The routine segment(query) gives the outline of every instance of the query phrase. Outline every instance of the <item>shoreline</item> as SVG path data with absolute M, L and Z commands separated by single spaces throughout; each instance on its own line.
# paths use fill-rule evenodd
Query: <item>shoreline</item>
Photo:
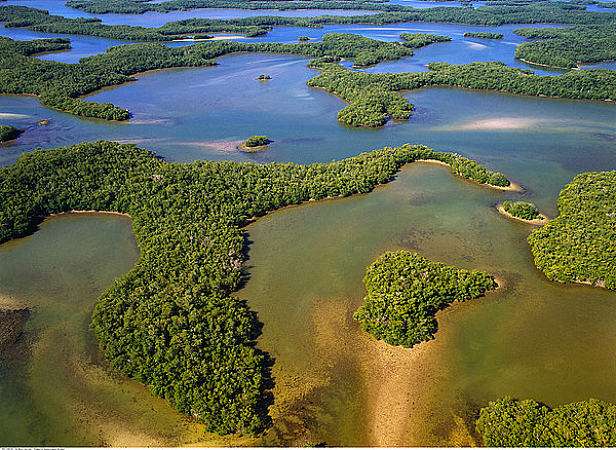
M 534 219 L 530 220 L 521 218 L 514 216 L 505 210 L 502 206 L 502 204 L 498 204 L 496 208 L 499 213 L 507 218 L 522 222 L 528 224 L 536 226 L 540 226 L 544 225 L 549 222 L 549 218 L 543 214 L 540 213 L 540 219 Z
M 247 153 L 257 153 L 268 150 L 269 146 L 269 144 L 259 146 L 249 147 L 244 144 L 245 143 L 240 143 L 242 144 L 237 145 L 237 149 L 242 152 Z
M 0 293 L 0 311 L 13 311 L 27 309 L 31 309 L 31 306 L 26 302 L 22 300 L 19 300 L 9 295 Z
M 464 180 L 487 188 L 500 190 L 505 191 L 519 192 L 523 192 L 524 188 L 519 184 L 510 180 L 509 181 L 509 186 L 498 186 L 486 183 L 482 183 L 471 179 L 462 177 L 454 173 L 451 174 L 455 176 Z M 435 164 L 451 168 L 451 165 L 442 161 L 434 159 L 419 159 L 414 162 L 422 162 L 430 164 Z
M 211 41 L 228 40 L 243 39 L 247 36 L 235 35 L 228 35 L 230 36 L 222 35 L 217 36 L 213 36 L 209 38 L 184 38 L 174 39 L 169 42 L 202 42 Z
M 523 62 L 527 64 L 536 66 L 540 67 L 556 69 L 563 70 L 580 70 L 580 68 L 576 66 L 577 67 L 566 67 L 554 66 L 546 64 L 537 63 L 521 58 L 516 58 Z
M 605 289 L 609 290 L 605 285 L 605 281 L 603 280 L 598 280 L 594 282 L 593 282 L 586 280 L 575 279 L 572 283 L 590 286 L 591 287 L 596 288 L 596 287 Z
M 49 218 L 70 215 L 107 215 L 118 216 L 130 218 L 132 217 L 128 213 L 124 213 L 115 211 L 109 211 L 87 210 L 72 210 L 63 212 L 50 214 L 45 217 Z

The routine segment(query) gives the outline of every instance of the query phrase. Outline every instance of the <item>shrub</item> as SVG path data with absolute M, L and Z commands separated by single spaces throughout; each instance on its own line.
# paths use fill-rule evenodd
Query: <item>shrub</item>
M 514 217 L 526 220 L 533 220 L 540 219 L 541 215 L 538 210 L 536 206 L 532 203 L 523 201 L 504 201 L 501 205 L 504 210 L 505 211 Z
M 256 135 L 248 138 L 244 143 L 245 146 L 250 148 L 255 147 L 265 146 L 269 144 L 271 141 L 265 136 L 260 136 Z
M 608 289 L 616 290 L 616 246 L 616 200 L 616 170 L 605 172 L 590 172 L 579 174 L 563 188 L 558 199 L 559 216 L 532 232 L 528 238 L 535 265 L 552 281 L 565 282 L 583 282 L 604 284 Z

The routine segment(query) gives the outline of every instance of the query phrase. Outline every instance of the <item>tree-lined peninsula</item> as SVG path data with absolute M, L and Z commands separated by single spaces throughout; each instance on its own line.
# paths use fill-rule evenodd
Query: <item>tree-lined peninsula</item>
M 586 64 L 596 63 L 604 61 L 616 60 L 616 21 L 612 25 L 604 26 L 583 26 L 567 28 L 525 28 L 516 30 L 517 34 L 533 40 L 517 45 L 515 53 L 516 57 L 527 62 L 540 65 L 563 68 L 573 68 Z
M 375 127 L 384 125 L 389 119 L 406 120 L 412 115 L 413 105 L 399 92 L 426 87 L 455 87 L 495 91 L 513 94 L 547 97 L 595 100 L 616 100 L 616 71 L 604 70 L 570 71 L 558 76 L 541 76 L 496 62 L 457 65 L 445 63 L 432 63 L 428 65 L 429 72 L 389 73 L 364 73 L 352 71 L 335 64 L 317 62 L 312 65 L 320 70 L 321 74 L 309 80 L 307 85 L 324 89 L 348 102 L 349 106 L 340 111 L 338 118 L 344 125 Z

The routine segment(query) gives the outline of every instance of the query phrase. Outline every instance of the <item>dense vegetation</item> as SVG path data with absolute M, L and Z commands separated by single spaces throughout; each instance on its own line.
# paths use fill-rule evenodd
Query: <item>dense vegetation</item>
M 14 165 L 0 169 L 0 242 L 30 234 L 48 214 L 77 210 L 117 211 L 130 214 L 140 254 L 137 264 L 100 298 L 93 313 L 92 326 L 103 353 L 112 366 L 128 376 L 149 386 L 153 393 L 168 400 L 180 411 L 206 423 L 209 429 L 219 433 L 254 433 L 268 425 L 268 357 L 254 347 L 259 327 L 256 316 L 245 303 L 232 295 L 240 283 L 244 244 L 241 227 L 250 219 L 286 205 L 317 199 L 370 192 L 377 184 L 389 181 L 403 164 L 421 159 L 449 159 L 451 155 L 420 146 L 386 148 L 336 162 L 303 166 L 290 163 L 262 164 L 199 161 L 190 164 L 166 163 L 147 151 L 128 145 L 98 141 L 55 150 L 37 151 L 22 155 Z
M 239 21 L 211 20 L 206 19 L 195 21 L 188 20 L 179 22 L 172 22 L 158 28 L 122 25 L 104 25 L 99 18 L 68 18 L 56 15 L 50 15 L 47 11 L 19 6 L 5 6 L 0 8 L 0 21 L 8 28 L 25 28 L 39 32 L 97 36 L 105 38 L 141 41 L 168 41 L 216 32 L 240 33 L 250 37 L 265 34 L 270 30 L 272 26 L 259 26 Z
M 451 37 L 447 36 L 438 35 L 422 33 L 403 33 L 399 37 L 404 41 L 404 45 L 413 48 L 418 48 L 426 46 L 433 43 L 444 42 L 451 41 Z
M 500 33 L 490 32 L 466 32 L 465 34 L 464 32 L 464 37 L 478 38 L 487 39 L 494 39 L 498 40 L 503 38 L 505 36 L 504 35 Z
M 20 132 L 18 129 L 12 126 L 4 125 L 0 125 L 0 143 L 10 141 L 15 139 L 19 136 Z
M 378 41 L 352 34 L 326 34 L 321 42 L 289 44 L 277 43 L 246 43 L 230 41 L 215 41 L 174 48 L 154 43 L 136 44 L 114 47 L 102 54 L 82 59 L 78 64 L 68 64 L 32 58 L 27 55 L 53 48 L 67 48 L 66 40 L 15 41 L 6 38 L 0 39 L 0 94 L 29 94 L 38 96 L 44 105 L 80 116 L 114 120 L 128 120 L 129 112 L 113 105 L 83 101 L 80 97 L 106 86 L 113 86 L 133 80 L 130 75 L 149 70 L 176 67 L 197 67 L 215 64 L 214 58 L 231 53 L 246 51 L 296 54 L 314 58 L 311 65 L 323 73 L 307 82 L 311 86 L 323 88 L 351 104 L 338 114 L 339 121 L 349 126 L 379 127 L 390 119 L 403 120 L 410 118 L 413 106 L 397 91 L 432 86 L 447 86 L 494 90 L 517 94 L 597 100 L 616 99 L 616 71 L 601 70 L 568 72 L 560 76 L 539 76 L 498 63 L 475 63 L 464 65 L 433 63 L 429 65 L 430 71 L 392 74 L 370 74 L 351 71 L 331 62 L 346 58 L 352 59 L 356 66 L 364 66 L 413 54 L 410 46 L 433 42 L 443 38 L 422 36 L 406 43 Z
M 436 313 L 453 302 L 474 299 L 497 287 L 494 278 L 482 272 L 465 270 L 430 261 L 413 252 L 403 250 L 394 252 L 387 252 L 370 265 L 364 278 L 364 283 L 367 293 L 363 305 L 354 313 L 354 318 L 360 322 L 362 329 L 392 345 L 411 347 L 421 342 L 432 339 L 437 329 Z
M 537 208 L 533 203 L 522 201 L 504 201 L 501 205 L 503 210 L 514 217 L 519 218 L 525 220 L 534 220 L 539 219 L 542 217 Z
M 568 404 L 551 409 L 532 400 L 517 401 L 510 398 L 505 398 L 491 403 L 481 410 L 479 418 L 476 423 L 476 427 L 486 447 L 616 447 L 616 405 L 595 399 Z
M 527 28 L 516 30 L 517 34 L 535 40 L 520 44 L 516 49 L 516 57 L 531 63 L 564 68 L 570 68 L 585 64 L 612 60 L 616 60 L 616 24 L 609 26 L 587 26 L 562 29 L 556 28 Z
M 177 10 L 186 10 L 198 8 L 232 8 L 258 10 L 263 9 L 291 10 L 296 9 L 332 9 L 355 10 L 396 11 L 404 11 L 412 8 L 377 0 L 243 0 L 173 0 L 157 3 L 152 3 L 147 0 L 114 0 L 110 1 L 100 0 L 69 0 L 66 5 L 95 14 L 116 13 L 122 13 L 141 14 L 149 11 L 160 12 L 167 12 Z
M 0 51 L 4 52 L 10 49 L 13 52 L 25 56 L 29 56 L 49 52 L 60 51 L 70 49 L 70 42 L 68 39 L 60 38 L 40 39 L 29 41 L 14 41 L 5 37 L 0 37 Z
M 600 100 L 616 99 L 616 71 L 603 70 L 571 71 L 559 76 L 539 76 L 526 71 L 509 67 L 499 62 L 457 65 L 442 63 L 433 63 L 428 66 L 431 70 L 427 72 L 419 72 L 388 74 L 371 74 L 352 71 L 335 64 L 315 64 L 321 71 L 320 75 L 308 81 L 309 86 L 322 88 L 348 102 L 348 106 L 339 112 L 338 118 L 344 125 L 376 127 L 381 126 L 391 118 L 398 120 L 408 119 L 414 107 L 398 91 L 434 86 L 446 86 L 498 91 L 507 93 L 537 96 Z
M 297 19 L 292 23 L 284 24 L 291 26 L 307 26 L 326 23 L 369 23 L 377 24 L 418 21 L 470 23 L 488 25 L 498 25 L 506 23 L 594 23 L 603 21 L 607 18 L 601 18 L 595 13 L 588 13 L 584 16 L 587 2 L 557 2 L 526 0 L 489 0 L 484 7 L 437 8 L 415 9 L 410 7 L 377 0 L 297 0 L 293 1 L 281 0 L 172 0 L 154 3 L 144 0 L 68 0 L 67 5 L 93 13 L 143 13 L 149 11 L 164 12 L 197 8 L 238 8 L 258 10 L 263 9 L 323 9 L 370 10 L 381 12 L 370 18 L 359 16 L 349 18 L 321 17 L 314 20 Z
M 83 59 L 77 64 L 68 64 L 38 59 L 26 56 L 53 48 L 67 48 L 66 40 L 41 40 L 25 42 L 4 38 L 0 39 L 0 94 L 29 94 L 38 96 L 45 106 L 81 116 L 113 120 L 126 120 L 130 117 L 128 111 L 110 104 L 102 104 L 84 101 L 80 97 L 106 86 L 113 86 L 132 80 L 131 75 L 143 71 L 175 67 L 194 67 L 214 65 L 213 58 L 230 53 L 245 51 L 262 52 L 291 53 L 312 57 L 328 57 L 334 60 L 349 58 L 354 60 L 356 65 L 368 65 L 388 59 L 395 59 L 412 54 L 412 50 L 398 42 L 381 42 L 356 35 L 338 34 L 327 34 L 321 42 L 292 44 L 270 43 L 256 43 L 252 44 L 226 41 L 216 41 L 175 48 L 170 48 L 161 44 L 151 43 L 120 46 L 109 49 L 106 53 Z
M 583 173 L 575 177 L 561 192 L 558 199 L 559 216 L 534 232 L 528 238 L 536 266 L 545 273 L 548 279 L 560 282 L 584 282 L 604 284 L 608 289 L 616 290 L 616 245 L 616 171 Z
M 404 22 L 445 22 L 495 26 L 513 23 L 555 23 L 579 25 L 613 25 L 616 21 L 616 14 L 587 12 L 584 5 L 577 5 L 560 2 L 540 2 L 540 3 L 513 7 L 507 6 L 499 6 L 476 8 L 461 7 L 457 8 L 446 7 L 414 9 L 408 8 L 403 11 L 385 12 L 371 15 L 349 16 L 289 17 L 267 16 L 220 20 L 206 19 L 191 19 L 168 23 L 158 28 L 150 28 L 122 25 L 105 25 L 97 18 L 69 18 L 51 15 L 45 11 L 26 7 L 10 6 L 0 7 L 0 21 L 5 23 L 6 27 L 19 27 L 41 32 L 89 35 L 118 39 L 145 41 L 165 41 L 217 32 L 240 33 L 249 36 L 255 36 L 265 34 L 275 26 L 314 27 L 341 24 L 364 24 L 381 25 Z M 109 2 L 105 1 L 103 7 L 123 7 L 124 1 Z
M 256 135 L 248 138 L 243 144 L 247 147 L 257 147 L 269 145 L 270 141 L 267 136 L 260 136 Z

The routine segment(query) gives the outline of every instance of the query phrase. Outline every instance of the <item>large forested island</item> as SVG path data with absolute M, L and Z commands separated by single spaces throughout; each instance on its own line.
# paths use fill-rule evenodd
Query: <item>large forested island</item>
M 61 0 L 49 2 L 0 1 L 0 425 L 1 446 L 192 446 L 370 446 L 616 447 L 616 369 L 612 345 L 616 338 L 616 13 L 613 3 L 594 0 L 490 0 L 485 2 L 370 0 Z

